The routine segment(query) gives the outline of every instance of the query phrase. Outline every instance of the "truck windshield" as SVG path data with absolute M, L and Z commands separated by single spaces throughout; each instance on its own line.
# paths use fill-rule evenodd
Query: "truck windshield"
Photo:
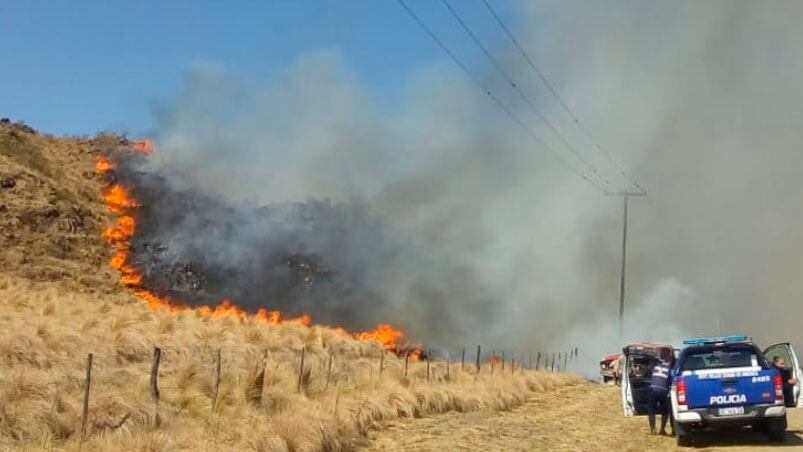
M 696 370 L 759 366 L 760 361 L 755 349 L 748 346 L 726 347 L 705 347 L 687 352 L 683 361 L 682 370 L 686 370 L 691 371 Z

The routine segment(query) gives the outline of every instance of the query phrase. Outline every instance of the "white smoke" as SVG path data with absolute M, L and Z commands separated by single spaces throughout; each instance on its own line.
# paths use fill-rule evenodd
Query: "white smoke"
M 394 278 L 380 281 L 398 318 L 388 319 L 414 330 L 426 342 L 428 332 L 414 329 L 423 313 L 404 309 L 406 298 L 427 296 L 410 290 L 411 274 L 424 273 L 441 289 L 437 311 L 443 323 L 461 323 L 447 345 L 481 343 L 517 349 L 517 355 L 577 346 L 589 353 L 618 351 L 622 344 L 605 336 L 617 311 L 621 229 L 621 198 L 605 197 L 582 182 L 524 134 L 448 60 L 410 74 L 402 102 L 391 111 L 377 107 L 371 93 L 333 50 L 299 56 L 288 67 L 257 80 L 210 66 L 191 71 L 182 93 L 158 107 L 158 134 L 165 162 L 193 176 L 199 188 L 230 199 L 258 204 L 319 198 L 360 203 L 431 253 L 433 265 L 423 270 L 398 266 Z M 795 273 L 803 264 L 803 215 L 795 207 L 803 178 L 800 74 L 803 68 L 803 31 L 798 23 L 803 7 L 800 2 L 604 2 L 561 1 L 526 4 L 514 32 L 602 145 L 651 192 L 648 200 L 633 199 L 631 209 L 626 337 L 633 340 L 673 341 L 683 334 L 716 330 L 747 333 L 761 339 L 798 340 L 803 282 Z M 519 83 L 575 145 L 620 189 L 628 185 L 577 131 L 501 33 L 492 48 Z M 558 149 L 559 143 L 507 89 L 490 67 L 475 68 L 527 123 Z M 466 321 L 479 298 L 490 304 L 491 318 Z M 466 277 L 484 289 L 480 297 L 465 292 Z M 460 278 L 439 262 L 460 263 Z M 421 33 L 411 21 L 410 33 Z
M 691 315 L 698 309 L 700 301 L 692 289 L 673 278 L 667 278 L 659 282 L 626 316 L 622 335 L 619 334 L 619 318 L 616 312 L 607 312 L 594 319 L 574 326 L 567 336 L 578 343 L 583 344 L 580 363 L 573 364 L 572 369 L 590 378 L 598 378 L 598 360 L 610 353 L 620 353 L 625 344 L 648 342 L 666 344 L 679 348 L 684 338 L 699 335 L 722 334 L 713 328 L 703 331 L 690 331 L 677 320 L 679 312 Z

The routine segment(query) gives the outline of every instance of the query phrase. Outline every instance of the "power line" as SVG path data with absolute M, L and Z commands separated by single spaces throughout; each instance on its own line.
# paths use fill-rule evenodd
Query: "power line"
M 569 114 L 576 125 L 591 143 L 602 153 L 612 166 L 616 169 L 637 188 L 642 192 L 647 191 L 636 181 L 619 165 L 614 160 L 608 152 L 604 149 L 571 109 L 554 88 L 540 69 L 535 64 L 528 54 L 523 48 L 510 30 L 504 23 L 488 2 L 487 0 L 482 0 L 483 3 L 505 33 L 515 46 L 524 59 L 525 59 L 541 81 L 565 111 Z
M 533 131 L 493 94 L 491 90 L 482 83 L 468 68 L 438 37 L 406 3 L 404 0 L 396 0 L 415 21 L 438 45 L 467 75 L 475 84 L 497 104 L 531 139 L 540 144 L 577 176 L 584 180 L 590 185 L 603 193 L 605 190 L 594 182 L 584 174 L 579 171 L 571 164 L 551 147 L 537 136 Z
M 599 173 L 593 165 L 567 141 L 563 135 L 533 103 L 496 59 L 487 49 L 462 19 L 460 15 L 453 9 L 447 0 L 442 0 L 442 2 L 464 30 L 492 63 L 496 69 L 508 82 L 513 89 L 525 102 L 529 107 L 538 117 L 559 139 L 582 163 L 586 165 L 591 172 L 600 179 L 604 181 L 607 186 L 611 183 L 608 180 L 601 177 Z

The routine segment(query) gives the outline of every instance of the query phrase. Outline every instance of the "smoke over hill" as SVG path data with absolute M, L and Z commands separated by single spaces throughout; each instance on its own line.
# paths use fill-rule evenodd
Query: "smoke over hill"
M 151 198 L 159 217 L 150 221 L 147 236 L 215 269 L 215 282 L 245 298 L 320 309 L 324 316 L 362 321 L 394 320 L 418 339 L 448 345 L 482 340 L 525 349 L 540 343 L 546 349 L 568 341 L 616 347 L 616 339 L 600 341 L 600 332 L 615 330 L 621 229 L 621 199 L 601 196 L 532 142 L 446 59 L 410 76 L 400 106 L 391 113 L 379 106 L 336 50 L 307 54 L 260 80 L 242 78 L 210 65 L 191 71 L 180 93 L 156 106 L 159 155 L 142 170 L 174 195 Z M 799 3 L 776 3 L 770 8 L 748 2 L 667 4 L 555 2 L 537 5 L 522 12 L 522 22 L 540 26 L 515 29 L 558 90 L 615 158 L 650 190 L 650 200 L 632 203 L 628 306 L 635 314 L 627 328 L 633 338 L 647 337 L 656 325 L 671 324 L 678 334 L 740 330 L 764 339 L 791 339 L 802 311 L 793 301 L 803 290 L 794 273 L 802 263 L 798 237 L 803 219 L 792 207 L 800 191 L 801 136 L 798 80 L 803 59 Z M 611 178 L 611 188 L 624 188 L 627 182 L 584 139 L 507 42 L 496 39 L 493 48 L 515 79 L 595 167 Z M 475 68 L 496 93 L 557 150 L 561 146 L 490 68 Z M 312 287 L 295 281 L 289 256 L 320 270 Z M 205 221 L 231 229 L 199 228 Z M 678 302 L 689 309 L 664 310 Z M 776 320 L 757 314 L 777 312 Z M 409 33 L 422 32 L 409 23 Z
M 119 160 L 115 175 L 141 204 L 137 211 L 137 231 L 131 244 L 133 257 L 130 263 L 141 271 L 144 286 L 158 294 L 196 305 L 214 305 L 226 298 L 253 312 L 263 306 L 293 317 L 311 313 L 316 322 L 345 326 L 351 329 L 366 329 L 384 321 L 400 319 L 415 332 L 436 331 L 426 336 L 431 340 L 464 335 L 453 325 L 468 325 L 468 319 L 458 312 L 442 312 L 449 304 L 443 285 L 461 284 L 466 303 L 473 303 L 471 313 L 487 310 L 481 289 L 458 262 L 448 262 L 448 257 L 434 258 L 428 251 L 416 246 L 404 235 L 368 212 L 368 207 L 359 203 L 312 199 L 255 206 L 231 201 L 205 192 L 188 184 L 183 174 L 166 167 L 149 167 L 150 157 L 134 154 Z M 444 317 L 457 322 L 441 322 Z

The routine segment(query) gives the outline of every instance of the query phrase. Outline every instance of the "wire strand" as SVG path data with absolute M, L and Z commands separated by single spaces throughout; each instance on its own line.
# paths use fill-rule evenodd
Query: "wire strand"
M 485 6 L 528 64 L 548 90 L 561 106 L 564 111 L 570 115 L 573 121 L 586 138 L 598 149 L 613 167 L 632 184 L 643 193 L 647 191 L 622 168 L 600 144 L 596 138 L 589 131 L 574 112 L 562 98 L 557 91 L 523 48 L 510 30 L 491 6 L 487 0 L 481 0 Z
M 464 30 L 492 63 L 496 69 L 507 81 L 513 89 L 524 101 L 536 115 L 559 139 L 567 149 L 579 159 L 582 163 L 586 165 L 593 175 L 602 180 L 606 185 L 610 185 L 610 181 L 601 176 L 597 170 L 563 135 L 534 104 L 497 60 L 487 49 L 463 20 L 461 16 L 453 9 L 448 0 L 442 0 L 443 3 Z
M 577 169 L 545 142 L 542 140 L 528 127 L 506 106 L 493 94 L 491 90 L 482 83 L 468 68 L 440 39 L 406 3 L 404 0 L 396 0 L 415 21 L 436 43 L 472 81 L 502 109 L 532 140 L 541 145 L 550 152 L 553 156 L 567 167 L 572 172 L 600 192 L 606 191 L 594 182 L 588 177 Z

